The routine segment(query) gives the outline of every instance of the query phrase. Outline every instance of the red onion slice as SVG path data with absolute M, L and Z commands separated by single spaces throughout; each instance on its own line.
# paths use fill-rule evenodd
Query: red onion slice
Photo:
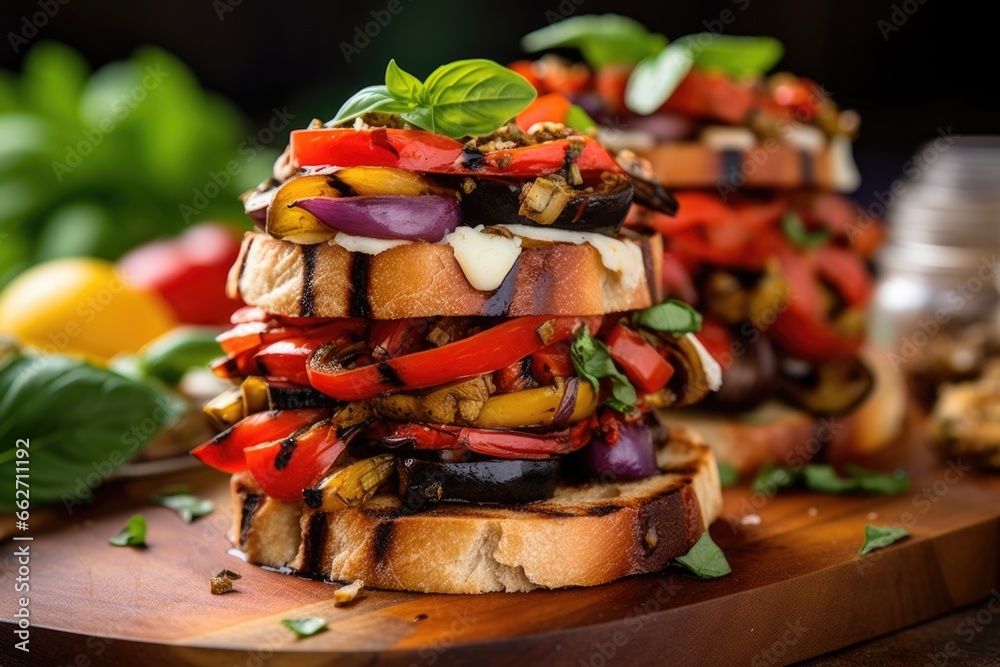
M 385 239 L 418 240 L 436 242 L 455 229 L 462 220 L 460 204 L 453 198 L 430 195 L 416 197 L 396 196 L 312 197 L 297 200 L 291 204 L 310 213 L 323 223 L 331 228 L 348 234 Z
M 552 426 L 557 429 L 562 429 L 569 425 L 570 419 L 575 409 L 578 396 L 580 378 L 576 377 L 572 377 L 567 380 L 565 385 L 563 394 L 560 402 L 553 417 Z
M 619 442 L 609 446 L 599 437 L 592 440 L 583 450 L 584 462 L 586 472 L 605 481 L 622 481 L 635 480 L 654 475 L 658 473 L 651 431 L 644 421 L 630 422 L 619 421 Z

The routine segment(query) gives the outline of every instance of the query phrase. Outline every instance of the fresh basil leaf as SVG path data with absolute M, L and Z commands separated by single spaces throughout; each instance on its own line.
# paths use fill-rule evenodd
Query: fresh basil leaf
M 437 68 L 423 83 L 424 88 L 419 107 L 401 114 L 403 119 L 422 128 L 454 138 L 487 134 L 494 131 L 526 108 L 537 96 L 535 89 L 523 76 L 490 60 L 473 59 L 457 61 Z
M 891 495 L 902 493 L 908 490 L 910 486 L 909 476 L 902 470 L 898 469 L 891 473 L 882 473 L 852 464 L 847 467 L 847 471 L 851 478 L 856 482 L 858 490 L 868 493 Z
M 625 375 L 618 370 L 611 357 L 609 349 L 604 343 L 590 335 L 587 327 L 581 327 L 577 332 L 571 347 L 571 359 L 579 377 L 590 382 L 595 392 L 599 391 L 599 379 L 608 378 L 612 381 L 612 396 L 605 400 L 605 404 L 619 412 L 626 413 L 634 409 L 637 398 L 636 391 Z
M 802 479 L 806 489 L 816 492 L 831 494 L 842 494 L 858 490 L 858 484 L 854 479 L 840 477 L 832 466 L 825 464 L 807 464 L 802 471 Z
M 821 229 L 810 233 L 806 228 L 800 217 L 793 211 L 787 211 L 782 220 L 782 228 L 785 234 L 796 247 L 803 249 L 810 249 L 818 247 L 826 243 L 830 237 L 830 232 L 826 229 Z
M 596 123 L 584 109 L 578 105 L 574 104 L 570 108 L 564 121 L 566 126 L 578 131 L 582 133 L 593 128 L 598 127 Z
M 110 538 L 109 543 L 115 546 L 146 546 L 146 540 L 147 526 L 145 518 L 140 514 L 136 514 L 129 519 L 126 525 L 118 535 Z
M 720 70 L 728 75 L 735 77 L 759 77 L 774 67 L 783 55 L 783 46 L 779 40 L 769 37 L 733 36 L 710 33 L 700 33 L 682 37 L 676 41 L 686 44 L 694 56 L 694 64 L 700 68 Z
M 717 465 L 720 479 L 720 483 L 723 488 L 727 488 L 738 485 L 741 481 L 741 477 L 739 471 L 731 465 L 722 461 L 718 461 Z
M 647 57 L 637 64 L 628 79 L 625 92 L 625 105 L 629 110 L 642 115 L 648 115 L 654 113 L 666 102 L 690 71 L 694 62 L 694 57 L 688 46 L 681 42 L 674 42 L 654 56 Z
M 15 444 L 18 438 L 30 438 L 29 450 L 32 470 L 31 497 L 33 505 L 62 502 L 69 508 L 90 499 L 94 488 L 134 455 L 186 408 L 178 401 L 145 384 L 138 383 L 80 360 L 57 355 L 25 356 L 15 358 L 0 371 L 0 442 L 5 447 L 0 452 L 0 474 L 13 481 L 17 462 Z M 0 510 L 15 510 L 14 484 L 0 489 Z
M 632 317 L 632 324 L 653 330 L 675 333 L 688 333 L 700 331 L 702 323 L 702 317 L 693 307 L 677 299 L 670 299 L 664 302 L 634 313 Z
M 660 52 L 669 41 L 663 35 L 650 33 L 642 24 L 628 17 L 614 14 L 575 16 L 529 33 L 522 38 L 521 45 L 526 52 L 537 52 L 563 47 L 577 47 L 585 60 L 594 70 L 615 64 L 633 65 L 646 57 Z
M 386 85 L 376 85 L 364 88 L 345 102 L 333 119 L 325 124 L 331 127 L 345 124 L 370 112 L 399 113 L 410 110 L 412 106 L 398 100 L 392 96 Z
M 884 548 L 911 535 L 909 532 L 901 527 L 891 526 L 877 526 L 868 524 L 865 528 L 865 538 L 858 555 L 863 556 L 873 551 Z
M 751 491 L 755 493 L 761 493 L 767 495 L 773 495 L 778 489 L 791 487 L 795 485 L 798 479 L 798 473 L 791 468 L 787 467 L 777 467 L 773 462 L 769 462 L 760 468 L 751 484 Z
M 211 513 L 214 509 L 214 503 L 206 499 L 200 499 L 189 493 L 168 493 L 160 492 L 149 498 L 152 504 L 160 505 L 176 511 L 185 523 L 190 523 L 195 519 Z
M 708 532 L 705 532 L 687 554 L 674 559 L 673 564 L 680 566 L 698 578 L 709 579 L 721 577 L 731 573 L 731 568 L 724 554 L 711 538 Z
M 423 84 L 417 77 L 401 69 L 393 58 L 388 64 L 385 76 L 386 87 L 390 95 L 400 102 L 409 103 L 418 103 L 423 89 Z
M 314 617 L 298 619 L 285 619 L 281 621 L 281 624 L 292 631 L 300 638 L 312 636 L 328 629 L 325 619 Z

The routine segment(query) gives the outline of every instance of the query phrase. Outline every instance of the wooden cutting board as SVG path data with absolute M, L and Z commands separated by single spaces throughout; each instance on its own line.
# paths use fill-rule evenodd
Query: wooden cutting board
M 479 666 L 545 663 L 600 667 L 607 665 L 773 665 L 794 662 L 896 630 L 995 594 L 1000 568 L 1000 477 L 974 473 L 957 460 L 942 466 L 916 437 L 911 437 L 875 462 L 886 466 L 902 460 L 914 479 L 914 489 L 898 497 L 848 497 L 786 492 L 772 498 L 752 494 L 746 485 L 726 490 L 724 517 L 711 528 L 734 570 L 730 576 L 714 581 L 690 580 L 675 572 L 639 577 L 595 588 L 476 596 L 450 596 L 368 591 L 350 607 L 334 608 L 331 585 L 259 569 L 227 554 L 228 494 L 225 477 L 206 469 L 104 487 L 95 505 L 70 516 L 61 511 L 55 526 L 35 533 L 31 542 L 5 541 L 0 559 L 0 584 L 9 592 L 16 574 L 15 547 L 30 543 L 30 656 L 14 649 L 9 626 L 0 645 L 1 664 L 240 665 L 411 665 L 472 664 Z M 169 509 L 147 506 L 144 499 L 166 483 L 185 481 L 217 502 L 216 512 L 187 526 Z M 908 523 L 912 538 L 858 560 L 865 524 Z M 149 522 L 148 549 L 114 548 L 106 542 L 139 510 Z M 325 617 L 331 630 L 299 641 L 280 625 L 282 618 Z M 208 578 L 225 567 L 242 574 L 234 594 L 210 596 Z M 17 595 L 5 592 L 0 610 L 3 623 L 12 624 Z

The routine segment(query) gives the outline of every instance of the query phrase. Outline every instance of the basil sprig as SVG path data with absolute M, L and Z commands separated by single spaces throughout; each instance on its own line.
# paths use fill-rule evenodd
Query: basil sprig
M 711 538 L 708 532 L 705 532 L 687 553 L 674 559 L 671 563 L 684 569 L 696 578 L 709 579 L 721 577 L 731 573 L 731 568 L 724 554 Z
M 579 377 L 589 382 L 592 386 L 595 392 L 599 391 L 599 379 L 610 378 L 612 385 L 612 395 L 606 399 L 605 404 L 622 413 L 628 413 L 634 409 L 637 398 L 636 390 L 624 374 L 619 371 L 612 360 L 609 349 L 603 342 L 591 336 L 586 327 L 581 327 L 577 332 L 570 349 L 571 359 Z
M 491 60 L 471 59 L 458 61 L 439 67 L 423 81 L 401 69 L 392 59 L 387 66 L 384 85 L 370 86 L 360 91 L 347 101 L 328 125 L 335 126 L 345 124 L 369 112 L 395 113 L 414 126 L 454 138 L 489 134 L 526 108 L 537 96 L 535 89 L 523 76 Z
M 152 496 L 149 501 L 151 504 L 163 506 L 176 511 L 184 523 L 190 523 L 195 519 L 205 516 L 214 510 L 214 504 L 211 500 L 198 498 L 191 493 L 190 488 L 182 486 L 164 488 Z
M 299 619 L 285 619 L 281 621 L 281 624 L 293 632 L 300 638 L 311 636 L 327 630 L 328 626 L 324 619 L 316 617 L 308 617 Z
M 702 323 L 702 317 L 695 309 L 685 302 L 675 299 L 670 299 L 664 302 L 634 313 L 632 317 L 632 324 L 653 330 L 675 333 L 688 333 L 700 331 Z
M 890 526 L 877 526 L 868 524 L 865 529 L 865 538 L 858 555 L 863 556 L 873 551 L 884 548 L 911 535 L 910 533 L 902 527 Z
M 624 16 L 607 14 L 575 16 L 528 34 L 521 41 L 522 46 L 528 53 L 563 47 L 578 47 L 585 61 L 596 70 L 616 63 L 634 67 L 626 88 L 625 103 L 630 110 L 640 114 L 652 114 L 668 99 L 692 67 L 718 70 L 736 78 L 761 76 L 772 68 L 784 54 L 782 44 L 774 38 L 723 35 L 709 32 L 685 36 L 671 42 L 662 34 L 652 33 L 641 24 Z

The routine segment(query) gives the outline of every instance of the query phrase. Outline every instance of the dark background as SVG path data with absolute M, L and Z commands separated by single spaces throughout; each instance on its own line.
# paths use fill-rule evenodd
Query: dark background
M 619 11 L 672 38 L 703 30 L 727 9 L 735 17 L 724 31 L 729 34 L 770 34 L 784 42 L 787 51 L 779 67 L 814 79 L 830 91 L 840 106 L 860 110 L 864 122 L 856 150 L 866 181 L 857 195 L 862 201 L 889 184 L 922 141 L 947 128 L 958 134 L 1000 133 L 1000 101 L 995 74 L 986 70 L 995 60 L 997 35 L 991 23 L 959 2 L 906 0 L 730 0 L 666 3 L 589 0 L 505 0 L 495 3 L 454 0 L 399 0 L 402 9 L 348 64 L 339 44 L 355 40 L 357 28 L 374 19 L 370 12 L 384 10 L 389 1 L 252 3 L 248 0 L 189 0 L 149 3 L 120 3 L 68 0 L 31 41 L 58 39 L 80 50 L 96 66 L 128 56 L 136 46 L 147 43 L 162 46 L 187 62 L 206 87 L 234 99 L 258 128 L 268 121 L 272 108 L 286 106 L 304 124 L 310 117 L 330 118 L 344 98 L 365 84 L 380 83 L 389 57 L 422 78 L 442 62 L 468 57 L 489 57 L 504 63 L 524 56 L 517 45 L 521 35 L 559 15 Z M 0 10 L 3 32 L 19 31 L 22 17 L 39 11 L 38 0 L 6 0 Z M 15 55 L 6 36 L 0 48 L 0 68 L 18 71 L 25 49 Z

